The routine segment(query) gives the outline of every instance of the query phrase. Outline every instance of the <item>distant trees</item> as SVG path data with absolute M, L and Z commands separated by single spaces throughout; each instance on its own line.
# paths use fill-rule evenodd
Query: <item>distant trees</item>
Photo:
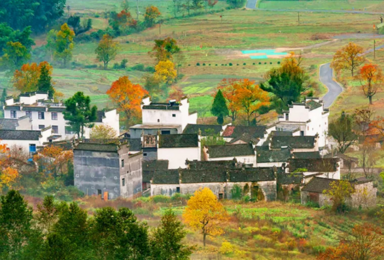
M 128 76 L 123 76 L 125 77 L 120 77 L 117 81 L 113 82 L 111 88 L 107 92 L 107 93 L 114 104 L 118 107 L 118 111 L 124 113 L 127 125 L 134 119 L 140 117 L 141 105 L 141 101 L 144 96 L 148 94 L 148 93 L 142 86 L 138 84 L 134 84 L 130 81 Z
M 172 62 L 173 58 L 173 55 L 180 52 L 180 48 L 178 45 L 176 40 L 172 38 L 168 37 L 166 37 L 168 38 L 155 40 L 155 44 L 151 52 L 148 53 L 152 56 L 156 58 L 157 62 L 162 61 L 171 60 Z
M 108 64 L 111 60 L 115 59 L 117 52 L 118 48 L 118 44 L 115 40 L 114 42 L 113 39 L 110 35 L 105 34 L 101 40 L 100 41 L 98 46 L 95 51 L 97 55 L 97 59 L 102 62 L 103 62 L 104 66 L 104 69 L 107 69 L 108 65 Z
M 304 82 L 306 78 L 304 70 L 301 66 L 302 58 L 301 56 L 295 57 L 294 53 L 291 53 L 289 57 L 285 58 L 279 68 L 273 69 L 266 74 L 267 81 L 259 85 L 262 90 L 263 90 L 273 94 L 271 101 L 274 107 L 278 113 L 280 113 L 288 108 L 288 106 L 294 102 L 300 101 L 302 93 L 305 89 Z
M 0 56 L 4 54 L 3 50 L 7 47 L 7 43 L 10 42 L 18 42 L 22 45 L 27 48 L 28 52 L 29 50 L 30 52 L 31 46 L 35 44 L 33 40 L 30 36 L 32 32 L 31 27 L 27 27 L 21 30 L 15 30 L 5 23 L 0 23 L 0 36 L 1 34 L 0 43 Z
M 55 59 L 60 60 L 62 64 L 63 67 L 66 67 L 68 62 L 72 59 L 72 53 L 74 46 L 73 40 L 75 36 L 73 30 L 69 28 L 69 27 L 66 23 L 61 26 L 61 30 L 57 33 L 56 40 L 56 46 L 54 55 Z
M 72 27 L 75 34 L 75 35 L 79 35 L 90 30 L 92 27 L 92 19 L 83 20 L 82 24 L 81 22 L 81 18 L 78 16 L 70 16 L 68 19 L 67 24 Z
M 159 10 L 156 6 L 148 6 L 146 9 L 144 16 L 144 20 L 147 26 L 148 27 L 152 27 L 154 25 L 157 18 L 160 17 L 161 14 Z
M 203 236 L 203 241 L 205 247 L 206 244 L 206 239 L 207 235 L 214 236 L 221 235 L 224 231 L 220 225 L 225 222 L 229 219 L 228 215 L 224 207 L 218 200 L 214 193 L 210 189 L 206 187 L 206 188 L 198 190 L 193 195 L 188 201 L 187 206 L 183 214 L 183 218 L 186 224 L 190 226 L 193 230 L 200 230 Z
M 351 236 L 342 240 L 336 248 L 328 248 L 325 252 L 320 254 L 317 258 L 319 260 L 377 260 L 382 259 L 384 251 L 384 238 L 382 229 L 378 227 L 368 223 L 363 224 L 354 226 Z
M 341 213 L 345 211 L 347 206 L 346 205 L 346 201 L 351 195 L 354 191 L 354 189 L 350 182 L 347 180 L 338 180 L 340 181 L 335 181 L 330 184 L 330 189 L 324 191 L 324 194 L 329 195 L 332 201 L 332 211 Z
M 4 54 L 2 58 L 2 63 L 6 68 L 10 68 L 11 70 L 12 71 L 21 67 L 24 63 L 30 59 L 30 53 L 28 49 L 19 42 L 7 42 L 6 46 L 3 50 Z
M 226 1 L 231 7 L 236 8 L 240 8 L 244 6 L 246 2 L 246 0 L 226 0 Z
M 93 126 L 92 122 L 96 121 L 97 115 L 97 107 L 90 105 L 91 101 L 90 97 L 83 94 L 83 92 L 77 92 L 70 98 L 65 101 L 66 110 L 64 112 L 64 119 L 69 121 L 70 129 L 77 134 L 78 138 L 83 138 L 84 134 L 84 128 Z
M 354 43 L 350 42 L 350 43 L 342 48 L 336 52 L 334 56 L 331 64 L 331 68 L 333 68 L 336 72 L 340 72 L 342 70 L 348 70 L 351 72 L 351 76 L 353 77 L 355 72 L 359 66 L 361 66 L 365 61 L 365 57 L 363 56 L 363 52 L 364 52 L 362 47 Z
M 337 141 L 338 145 L 338 151 L 341 153 L 345 153 L 348 148 L 358 139 L 358 137 L 355 133 L 355 129 L 354 118 L 350 115 L 344 113 L 343 111 L 339 118 L 336 119 L 329 124 L 328 134 L 334 138 Z
M 214 101 L 212 105 L 211 112 L 213 115 L 217 117 L 217 123 L 221 125 L 224 123 L 224 117 L 228 116 L 229 114 L 228 107 L 227 109 L 226 101 L 220 89 L 219 89 L 216 95 L 215 96 Z
M 53 23 L 63 15 L 66 2 L 65 0 L 19 0 L 15 1 L 11 0 L 2 0 L 0 3 L 0 13 L 2 14 L 0 17 L 0 23 L 8 23 L 11 28 L 21 30 L 28 26 L 31 26 L 35 32 L 43 32 L 49 25 Z
M 361 81 L 362 85 L 362 89 L 364 94 L 369 100 L 369 104 L 373 104 L 372 99 L 373 97 L 382 86 L 384 79 L 384 77 L 381 69 L 378 65 L 374 64 L 366 64 L 360 69 L 359 74 L 358 76 Z

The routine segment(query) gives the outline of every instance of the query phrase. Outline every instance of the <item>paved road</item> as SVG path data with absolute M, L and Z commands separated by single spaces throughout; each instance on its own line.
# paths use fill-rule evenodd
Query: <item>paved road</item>
M 246 8 L 252 9 L 256 9 L 256 6 L 257 0 L 247 0 Z
M 320 81 L 328 88 L 328 92 L 326 94 L 323 98 L 324 108 L 329 108 L 341 93 L 342 93 L 343 89 L 338 83 L 333 80 L 333 71 L 330 67 L 330 63 L 329 63 L 322 65 L 320 68 Z

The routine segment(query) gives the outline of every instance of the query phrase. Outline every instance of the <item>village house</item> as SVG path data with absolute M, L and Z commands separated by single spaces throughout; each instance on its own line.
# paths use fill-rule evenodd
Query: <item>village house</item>
M 223 161 L 236 159 L 237 161 L 252 167 L 256 167 L 256 159 L 255 150 L 254 146 L 250 143 L 246 144 L 235 144 L 219 145 L 205 146 L 203 150 L 204 152 L 204 156 L 205 160 L 210 161 Z
M 256 149 L 256 167 L 281 167 L 287 162 L 290 157 L 291 159 L 291 151 L 289 148 L 285 148 L 272 150 L 269 149 L 269 146 L 257 146 Z
M 8 97 L 3 108 L 4 112 L 4 119 L 17 119 L 26 117 L 30 118 L 32 127 L 30 130 L 39 130 L 51 127 L 53 136 L 54 134 L 57 140 L 62 139 L 70 139 L 75 135 L 70 130 L 66 120 L 64 118 L 65 105 L 60 102 L 54 102 L 48 98 L 48 94 L 44 92 L 32 92 L 28 93 L 19 94 L 19 100 L 17 101 L 12 97 Z M 97 119 L 94 125 L 107 125 L 111 127 L 119 134 L 119 115 L 116 110 L 112 110 L 108 111 L 97 111 Z M 89 138 L 91 130 L 92 129 L 86 128 L 84 133 L 85 138 Z
M 318 204 L 320 207 L 332 205 L 332 201 L 329 195 L 325 194 L 324 192 L 331 189 L 331 183 L 337 182 L 341 181 L 339 180 L 325 178 L 321 178 L 315 177 L 309 182 L 301 189 L 301 203 L 304 204 L 311 202 Z M 354 189 L 354 191 L 349 198 L 346 199 L 346 203 L 349 207 L 356 208 L 368 208 L 372 207 L 376 205 L 376 200 L 377 188 L 373 187 L 373 181 L 365 178 L 360 178 L 354 180 L 350 182 Z
M 203 166 L 190 166 L 186 169 L 178 169 L 158 171 L 154 172 L 151 182 L 151 196 L 162 194 L 162 195 L 171 196 L 176 193 L 187 194 L 192 194 L 198 189 L 206 187 L 210 188 L 219 199 L 224 198 L 232 199 L 232 191 L 235 185 L 239 186 L 244 195 L 248 195 L 252 198 L 259 200 L 272 201 L 276 199 L 276 175 L 283 169 L 271 168 L 248 168 L 236 161 L 224 161 L 202 162 Z M 198 165 L 201 162 L 191 162 Z
M 318 142 L 318 146 L 322 149 L 327 147 L 328 143 L 327 136 L 328 128 L 328 124 L 329 110 L 324 108 L 323 102 L 317 98 L 306 98 L 304 102 L 300 103 L 294 103 L 289 106 L 289 110 L 283 111 L 283 115 L 279 116 L 279 122 L 276 126 L 276 130 L 281 130 L 300 131 L 300 136 L 313 136 L 317 135 L 319 138 Z
M 230 142 L 234 144 L 248 143 L 251 141 L 257 142 L 259 139 L 264 138 L 264 136 L 268 134 L 267 130 L 267 126 L 262 125 L 254 126 L 241 126 L 227 125 L 223 133 L 222 134 L 223 139 L 227 142 L 229 143 Z
M 74 171 L 75 177 L 74 182 L 75 186 L 87 195 L 98 195 L 105 199 L 114 199 L 118 197 L 129 198 L 140 195 L 142 191 L 142 153 L 129 155 L 129 148 L 127 144 L 112 144 L 90 143 L 79 143 L 74 149 Z
M 358 158 L 352 157 L 341 153 L 338 153 L 334 154 L 328 154 L 323 157 L 330 158 L 339 158 L 340 162 L 340 167 L 341 169 L 346 171 L 350 171 L 355 168 L 358 167 Z
M 204 138 L 208 136 L 221 136 L 226 126 L 216 125 L 212 125 L 194 124 L 188 124 L 185 128 L 183 132 L 183 134 L 199 134 L 200 131 L 201 137 L 202 138 Z
M 319 151 L 318 142 L 318 136 L 297 136 L 277 135 L 273 135 L 269 144 L 270 150 L 279 149 L 289 148 L 291 149 L 293 153 L 297 152 L 315 152 Z
M 302 173 L 307 182 L 313 177 L 320 177 L 334 179 L 340 180 L 340 166 L 338 158 L 316 158 L 296 159 L 292 158 L 288 160 L 286 168 L 286 173 Z
M 0 121 L 0 129 L 3 130 L 33 130 L 30 117 L 24 116 L 16 119 L 6 118 L 1 118 Z

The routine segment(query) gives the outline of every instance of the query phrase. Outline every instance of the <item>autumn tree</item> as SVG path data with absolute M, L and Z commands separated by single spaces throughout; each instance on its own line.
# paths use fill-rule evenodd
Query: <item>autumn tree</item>
M 123 76 L 125 77 L 120 77 L 117 81 L 113 82 L 111 88 L 107 92 L 110 98 L 118 108 L 118 111 L 124 113 L 127 125 L 135 118 L 139 118 L 141 115 L 141 101 L 144 96 L 149 93 L 138 84 L 134 84 L 130 81 L 128 76 Z
M 147 27 L 152 27 L 154 25 L 157 18 L 160 17 L 161 14 L 158 8 L 154 6 L 148 6 L 146 9 L 144 16 L 144 22 L 146 23 Z
M 91 106 L 91 100 L 89 96 L 85 96 L 82 92 L 77 92 L 70 98 L 65 101 L 66 110 L 64 112 L 64 119 L 68 121 L 72 131 L 73 131 L 77 134 L 78 138 L 83 138 L 84 134 L 84 127 L 93 127 L 93 122 L 95 122 L 97 118 L 97 106 Z
M 58 146 L 52 145 L 48 145 L 43 148 L 36 156 L 35 154 L 34 160 L 39 163 L 39 165 L 47 175 L 53 176 L 54 178 L 65 175 L 67 171 L 66 167 L 70 161 L 73 161 L 73 151 L 71 150 L 66 151 L 62 148 Z
M 159 62 L 155 67 L 155 76 L 159 78 L 161 82 L 163 82 L 167 84 L 170 84 L 174 82 L 177 76 L 177 72 L 174 65 L 172 61 L 168 60 L 164 61 L 159 61 Z
M 29 63 L 22 65 L 21 69 L 19 70 L 15 70 L 13 80 L 13 86 L 22 93 L 35 91 L 37 90 L 37 86 L 40 75 L 40 70 L 39 66 L 35 63 L 27 64 Z
M 70 29 L 68 25 L 66 23 L 62 25 L 60 30 L 57 34 L 56 39 L 56 49 L 54 55 L 57 60 L 61 60 L 63 67 L 66 67 L 68 62 L 72 59 L 72 53 L 74 46 L 73 40 L 75 36 L 75 34 L 72 29 Z
M 361 81 L 362 85 L 362 89 L 364 94 L 369 100 L 369 104 L 372 104 L 372 99 L 373 97 L 381 87 L 384 79 L 381 68 L 377 65 L 373 64 L 367 64 L 362 67 L 359 72 L 359 77 Z
M 333 68 L 336 72 L 340 72 L 342 70 L 348 70 L 351 72 L 351 76 L 353 77 L 355 72 L 359 66 L 360 66 L 365 62 L 365 58 L 363 55 L 363 51 L 364 53 L 363 47 L 360 46 L 354 43 L 350 42 L 350 43 L 342 48 L 336 52 L 334 56 L 331 64 L 331 68 Z
M 221 90 L 223 95 L 227 102 L 227 107 L 230 113 L 229 112 L 229 116 L 234 124 L 238 116 L 238 111 L 235 102 L 236 87 L 238 83 L 242 80 L 236 79 L 223 79 L 218 85 L 218 89 Z
M 108 140 L 117 138 L 117 132 L 111 127 L 107 125 L 95 125 L 92 129 L 91 133 L 90 134 L 90 138 L 96 140 Z
M 224 122 L 224 117 L 228 116 L 229 114 L 228 107 L 227 109 L 226 101 L 221 91 L 220 88 L 215 96 L 214 101 L 212 105 L 211 112 L 213 115 L 217 117 L 217 120 L 218 124 L 222 125 Z
M 278 113 L 280 113 L 288 108 L 288 106 L 294 102 L 299 102 L 302 94 L 305 89 L 304 83 L 306 79 L 306 76 L 304 70 L 301 66 L 302 61 L 302 57 L 300 55 L 296 57 L 294 53 L 291 53 L 289 57 L 285 57 L 280 67 L 274 68 L 265 75 L 267 81 L 259 85 L 261 89 L 270 93 L 273 94 L 271 101 L 274 107 Z
M 345 180 L 341 180 L 337 181 L 333 181 L 330 185 L 330 189 L 328 190 L 324 190 L 323 193 L 327 195 L 331 198 L 332 202 L 332 210 L 335 212 L 344 212 L 346 208 L 346 201 L 351 195 L 354 191 L 354 188 L 349 181 Z
M 221 234 L 224 232 L 221 225 L 224 222 L 228 221 L 228 215 L 224 207 L 218 200 L 214 193 L 210 189 L 206 187 L 206 188 L 197 190 L 192 197 L 188 200 L 186 209 L 183 214 L 183 218 L 186 224 L 190 226 L 193 229 L 198 230 L 202 233 L 204 246 L 206 245 L 206 236 L 216 236 Z
M 338 151 L 343 154 L 352 144 L 354 144 L 358 137 L 355 133 L 354 130 L 355 128 L 353 116 L 344 113 L 343 111 L 342 113 L 339 118 L 338 118 L 330 123 L 329 126 L 328 132 L 329 136 L 331 136 L 337 141 L 338 145 Z
M 21 67 L 24 63 L 30 59 L 30 53 L 28 49 L 23 45 L 19 42 L 8 42 L 3 50 L 4 54 L 1 59 L 2 63 L 8 68 L 12 71 Z
M 118 42 L 112 40 L 114 39 L 109 35 L 107 34 L 106 33 L 100 41 L 98 46 L 95 51 L 97 55 L 97 59 L 104 64 L 104 69 L 107 69 L 108 65 L 108 63 L 116 57 L 118 46 Z
M 156 58 L 157 62 L 162 61 L 166 61 L 168 60 L 173 61 L 173 55 L 180 52 L 180 48 L 177 44 L 177 42 L 174 38 L 166 37 L 168 38 L 155 40 L 155 44 L 151 52 L 148 53 L 152 56 Z
M 319 260 L 377 260 L 382 259 L 384 252 L 384 234 L 380 228 L 369 223 L 365 223 L 360 225 L 355 225 L 352 231 L 350 238 L 343 239 L 336 248 L 328 248 L 325 252 L 320 254 L 317 258 Z
M 182 89 L 181 88 L 181 87 L 175 85 L 173 86 L 172 86 L 169 92 L 168 102 L 170 100 L 175 100 L 180 101 L 185 95 Z
M 152 238 L 150 243 L 152 256 L 156 256 L 156 259 L 161 260 L 170 260 L 189 259 L 189 257 L 192 253 L 193 247 L 190 247 L 183 243 L 186 236 L 186 232 L 183 225 L 178 219 L 174 212 L 169 208 L 162 217 L 160 226 L 155 229 L 152 234 Z

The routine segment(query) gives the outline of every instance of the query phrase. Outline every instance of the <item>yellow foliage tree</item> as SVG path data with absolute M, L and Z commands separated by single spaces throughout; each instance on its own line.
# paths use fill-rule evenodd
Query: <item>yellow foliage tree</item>
M 103 139 L 105 140 L 117 138 L 117 134 L 115 130 L 111 127 L 107 125 L 97 125 L 92 128 L 92 130 L 90 136 L 91 139 L 99 139 L 97 140 Z
M 363 47 L 360 46 L 354 43 L 350 42 L 350 43 L 339 50 L 337 51 L 333 57 L 333 60 L 331 64 L 331 68 L 333 68 L 336 72 L 340 72 L 341 70 L 346 69 L 350 71 L 353 78 L 355 70 L 365 62 L 365 57 L 361 54 L 363 54 Z
M 177 72 L 175 68 L 175 66 L 173 62 L 169 60 L 165 60 L 167 61 L 159 61 L 159 62 L 155 67 L 155 76 L 159 78 L 163 82 L 165 82 L 169 84 L 173 82 L 176 78 L 177 76 Z
M 220 224 L 224 222 L 228 221 L 229 217 L 223 205 L 219 202 L 217 198 L 209 188 L 205 188 L 197 190 L 194 194 L 189 200 L 186 208 L 183 214 L 183 218 L 185 223 L 195 230 L 200 230 L 203 236 L 203 242 L 205 247 L 206 241 L 206 235 L 215 236 L 220 235 L 224 232 Z

